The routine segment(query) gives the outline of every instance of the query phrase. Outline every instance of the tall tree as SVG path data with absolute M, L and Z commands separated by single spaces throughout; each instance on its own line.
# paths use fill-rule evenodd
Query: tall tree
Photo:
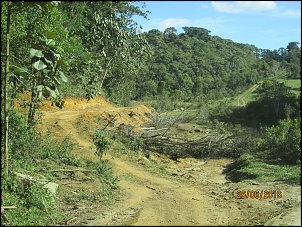
M 82 73 L 80 76 L 86 92 L 86 98 L 89 99 L 100 93 L 105 81 L 109 78 L 116 76 L 112 74 L 114 66 L 116 67 L 132 69 L 138 66 L 134 63 L 133 59 L 138 59 L 144 52 L 148 52 L 150 49 L 143 35 L 139 33 L 137 28 L 138 24 L 130 18 L 135 15 L 147 17 L 147 13 L 142 12 L 139 7 L 130 2 L 119 2 L 85 1 L 83 2 L 62 2 L 61 8 L 67 14 L 66 26 L 70 33 L 79 37 L 82 43 L 87 59 L 83 59 L 82 65 L 76 60 L 72 62 L 72 66 L 81 65 L 83 72 L 83 64 L 86 65 L 85 70 L 87 70 L 84 77 Z
M 11 14 L 13 13 L 17 13 L 27 9 L 27 8 L 32 7 L 39 7 L 43 9 L 43 10 L 47 10 L 48 6 L 52 7 L 54 6 L 54 2 L 14 2 L 8 1 L 6 7 L 7 7 L 6 28 L 6 52 L 5 73 L 4 95 L 5 103 L 5 126 L 4 135 L 5 147 L 6 161 L 6 165 L 5 169 L 6 175 L 8 175 L 9 153 L 8 143 L 9 129 L 9 81 L 10 69 L 9 65 L 10 63 L 9 59 L 10 55 L 10 34 Z

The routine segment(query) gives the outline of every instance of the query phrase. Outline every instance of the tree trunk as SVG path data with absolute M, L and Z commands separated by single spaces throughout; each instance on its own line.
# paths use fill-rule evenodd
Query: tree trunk
M 5 77 L 5 87 L 4 91 L 5 107 L 5 128 L 4 135 L 5 147 L 5 151 L 6 159 L 5 157 L 6 163 L 5 170 L 6 176 L 8 176 L 8 172 L 9 154 L 8 144 L 9 128 L 9 93 L 9 63 L 10 37 L 10 26 L 11 6 L 11 1 L 8 5 L 7 20 L 6 43 L 6 58 Z
M 36 83 L 35 81 L 32 87 L 31 101 L 30 101 L 28 117 L 28 127 L 29 129 L 33 127 L 35 124 L 35 118 L 36 112 L 38 108 L 39 99 L 37 90 L 36 89 Z

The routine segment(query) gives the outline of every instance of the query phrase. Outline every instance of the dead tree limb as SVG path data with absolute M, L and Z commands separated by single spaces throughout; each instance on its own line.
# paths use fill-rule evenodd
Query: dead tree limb
M 103 129 L 104 130 L 110 125 L 108 124 L 114 123 L 114 121 L 117 115 L 115 115 L 112 119 L 111 118 L 107 124 Z
M 229 141 L 233 136 L 221 136 L 214 134 L 212 135 L 206 135 L 205 137 L 195 140 L 189 140 L 181 138 L 173 137 L 153 137 L 145 138 L 144 141 L 145 149 L 152 152 L 163 153 L 161 154 L 169 155 L 175 157 L 182 158 L 192 156 L 190 157 L 200 158 L 205 156 L 212 155 L 223 152 L 226 147 L 230 147 L 231 150 L 231 145 Z
M 170 129 L 179 119 L 184 112 L 184 109 L 182 109 L 182 111 L 175 120 L 172 124 L 170 124 L 166 131 L 162 134 L 162 138 Z
M 56 224 L 54 220 L 46 208 L 45 211 L 49 217 L 52 221 L 54 225 Z
M 2 218 L 6 221 L 4 222 L 9 222 L 8 218 L 7 218 L 5 213 L 5 209 L 15 209 L 18 207 L 14 206 L 1 206 L 1 218 Z
M 65 172 L 63 171 L 68 172 L 73 172 L 77 171 L 86 172 L 94 172 L 97 170 L 93 170 L 79 169 L 58 169 L 54 170 L 49 170 L 47 171 L 54 172 Z

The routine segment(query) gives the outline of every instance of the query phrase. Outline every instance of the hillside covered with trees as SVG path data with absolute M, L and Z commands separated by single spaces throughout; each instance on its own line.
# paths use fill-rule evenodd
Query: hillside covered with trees
M 10 65 L 14 73 L 10 78 L 12 89 L 15 93 L 28 92 L 32 89 L 31 79 L 27 76 L 33 72 L 30 66 L 34 58 L 41 58 L 38 51 L 34 54 L 32 48 L 39 43 L 47 30 L 49 43 L 53 41 L 48 47 L 55 49 L 60 59 L 58 66 L 65 67 L 57 78 L 52 81 L 46 78 L 37 85 L 44 96 L 56 99 L 58 105 L 59 97 L 69 95 L 77 95 L 89 99 L 99 94 L 103 94 L 111 101 L 119 105 L 128 105 L 131 100 L 158 100 L 200 102 L 206 102 L 240 94 L 250 86 L 266 79 L 299 79 L 301 52 L 297 42 L 291 42 L 285 47 L 281 47 L 277 50 L 262 50 L 253 45 L 237 43 L 217 36 L 211 36 L 211 31 L 204 28 L 190 27 L 184 27 L 184 33 L 177 34 L 175 27 L 167 28 L 164 32 L 154 29 L 144 33 L 139 32 L 138 24 L 131 19 L 131 15 L 136 14 L 147 18 L 147 13 L 133 3 L 97 2 L 62 2 L 46 13 L 37 7 L 12 10 L 10 25 Z M 2 50 L 6 50 L 5 45 L 7 14 L 7 2 L 3 2 L 2 12 Z M 44 56 L 40 61 L 51 62 L 51 57 Z M 50 70 L 46 64 L 35 70 Z M 5 59 L 5 52 L 2 51 L 2 59 Z M 2 61 L 2 70 L 4 70 L 5 61 Z
M 240 151 L 234 157 L 239 159 L 240 166 L 248 165 L 252 155 L 258 160 L 266 160 L 270 153 L 277 160 L 275 164 L 286 164 L 300 167 L 301 147 L 301 120 L 300 116 L 301 86 L 301 44 L 294 40 L 278 50 L 260 49 L 251 44 L 237 43 L 212 34 L 208 29 L 196 27 L 183 27 L 184 32 L 179 34 L 174 27 L 167 28 L 164 32 L 154 29 L 147 32 L 141 32 L 140 25 L 132 19 L 133 14 L 148 18 L 147 8 L 131 1 L 119 2 L 101 1 L 19 2 L 1 1 L 1 8 L 1 161 L 1 189 L 6 193 L 15 193 L 17 183 L 11 173 L 15 170 L 24 168 L 31 171 L 36 168 L 36 154 L 41 159 L 59 159 L 66 164 L 78 163 L 66 156 L 72 146 L 68 139 L 48 150 L 49 141 L 36 130 L 40 120 L 38 111 L 44 101 L 49 100 L 60 109 L 64 109 L 64 97 L 72 97 L 90 100 L 100 95 L 117 106 L 130 106 L 134 103 L 145 103 L 155 108 L 158 113 L 169 112 L 181 109 L 194 113 L 195 124 L 204 127 L 216 127 L 221 124 L 224 131 L 240 133 L 234 142 Z M 251 94 L 253 99 L 242 105 L 233 105 L 232 102 L 251 87 L 256 89 Z M 94 137 L 101 153 L 107 139 L 102 133 Z M 144 143 L 143 137 L 130 143 L 141 149 Z M 288 85 L 286 81 L 294 81 L 300 85 L 294 88 Z M 257 136 L 249 135 L 250 130 L 255 130 Z M 100 162 L 99 170 L 106 171 L 100 166 L 105 163 Z M 253 153 L 244 155 L 245 151 Z

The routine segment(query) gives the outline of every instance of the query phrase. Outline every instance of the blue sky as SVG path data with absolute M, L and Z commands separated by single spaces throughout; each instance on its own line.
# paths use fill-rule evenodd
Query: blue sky
M 157 29 L 163 32 L 167 27 L 175 27 L 179 34 L 183 32 L 182 27 L 199 27 L 207 29 L 211 31 L 210 35 L 217 35 L 224 39 L 230 39 L 235 42 L 250 44 L 262 49 L 277 50 L 282 47 L 286 48 L 289 42 L 297 42 L 301 43 L 301 1 L 145 1 L 147 8 L 140 8 L 144 11 L 148 10 L 152 13 L 148 15 L 149 20 L 134 15 L 133 19 L 144 28 L 141 30 L 146 32 L 152 29 Z M 142 6 L 143 1 L 134 4 Z

